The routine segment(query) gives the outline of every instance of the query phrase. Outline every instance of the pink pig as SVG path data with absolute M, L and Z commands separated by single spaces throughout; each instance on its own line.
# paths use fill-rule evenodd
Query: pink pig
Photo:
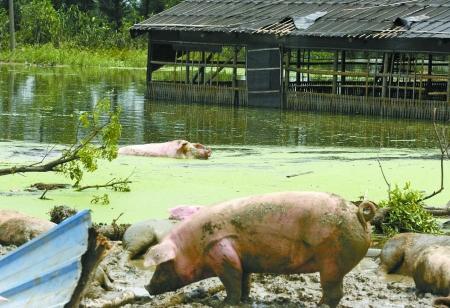
M 343 277 L 365 256 L 370 244 L 370 229 L 368 223 L 375 213 L 375 206 L 367 201 L 357 206 L 333 194 L 314 192 L 283 192 L 237 199 L 202 209 L 178 225 L 157 245 L 149 249 L 145 256 L 144 266 L 158 265 L 150 282 L 146 287 L 150 294 L 155 295 L 174 290 L 194 282 L 211 277 L 218 276 L 225 287 L 227 295 L 226 303 L 235 304 L 248 298 L 250 290 L 250 273 L 271 273 L 286 274 L 320 272 L 323 295 L 320 303 L 336 307 L 343 295 Z
M 118 153 L 124 155 L 146 156 L 151 157 L 159 157 L 182 158 L 187 158 L 208 159 L 211 155 L 211 149 L 199 143 L 191 143 L 185 140 L 176 140 L 163 143 L 154 143 L 138 145 L 132 145 L 123 147 L 119 149 Z
M 168 210 L 170 214 L 169 219 L 174 220 L 182 221 L 188 218 L 203 208 L 203 206 L 185 205 L 179 205 L 175 207 Z

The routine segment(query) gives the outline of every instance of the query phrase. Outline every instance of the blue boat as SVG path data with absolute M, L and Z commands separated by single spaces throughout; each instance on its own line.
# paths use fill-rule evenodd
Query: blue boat
M 92 224 L 89 210 L 83 210 L 64 221 L 52 229 L 27 243 L 0 259 L 0 307 L 67 307 L 78 301 L 75 297 L 79 297 L 82 292 L 80 286 L 86 282 L 82 258 L 92 248 Z

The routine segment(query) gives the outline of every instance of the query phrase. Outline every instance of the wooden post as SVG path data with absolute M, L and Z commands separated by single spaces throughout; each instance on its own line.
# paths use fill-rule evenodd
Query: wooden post
M 390 63 L 389 58 L 389 53 L 385 52 L 387 53 L 384 53 L 383 65 L 383 69 L 382 88 L 382 92 L 381 97 L 385 98 L 387 96 L 388 90 L 388 76 Z
M 237 89 L 238 86 L 237 81 L 237 67 L 238 53 L 239 49 L 237 47 L 233 47 L 233 74 L 232 78 L 233 98 L 233 105 L 237 106 L 239 103 L 239 93 Z
M 178 54 L 178 50 L 176 50 L 175 53 L 174 65 L 173 70 L 173 81 L 176 83 L 178 81 L 177 72 L 177 67 L 178 63 L 177 65 Z
M 369 52 L 365 52 L 365 55 L 367 63 L 366 71 L 365 88 L 365 94 L 366 100 L 368 97 L 369 82 L 370 68 L 370 54 Z
M 14 7 L 13 0 L 9 0 L 9 21 L 10 39 L 10 50 L 14 51 L 16 46 L 15 33 L 15 27 L 14 22 L 15 24 L 14 17 Z
M 152 69 L 153 49 L 150 37 L 150 34 L 148 37 L 148 45 L 147 64 L 147 75 L 146 73 L 147 86 L 151 83 L 152 79 Z
M 433 58 L 432 54 L 429 54 L 428 57 L 428 76 L 431 76 L 432 74 Z M 427 81 L 427 94 L 432 91 L 432 80 L 430 77 Z
M 300 64 L 301 50 L 299 49 L 297 49 L 296 58 L 296 66 L 297 70 L 296 75 L 296 86 L 298 87 L 300 85 L 300 81 L 301 75 L 299 71 L 300 69 Z
M 289 84 L 290 71 L 289 68 L 290 64 L 291 52 L 292 51 L 288 50 L 285 53 L 285 64 L 284 62 L 285 68 L 285 74 L 283 96 L 283 108 L 284 110 L 287 106 L 287 99 Z
M 447 90 L 447 108 L 449 108 L 450 106 L 450 55 L 447 56 L 448 66 L 448 73 Z
M 201 61 L 203 64 L 201 68 L 200 69 L 200 83 L 203 84 L 205 83 L 205 74 L 206 62 L 205 51 L 202 51 L 201 54 Z
M 422 55 L 421 62 L 421 69 L 420 73 L 419 88 L 419 102 L 423 101 L 422 100 L 423 84 L 424 66 L 424 58 Z
M 190 52 L 188 49 L 186 52 L 186 84 L 189 84 L 190 82 L 190 69 L 189 65 L 190 57 Z
M 333 70 L 332 87 L 332 94 L 337 94 L 337 84 L 338 72 L 337 74 L 338 69 L 339 55 L 338 51 L 335 51 L 334 54 L 334 61 Z
M 346 52 L 344 49 L 341 53 L 341 72 L 346 72 Z M 341 76 L 341 89 L 346 89 L 342 86 L 344 86 L 346 82 L 346 76 L 344 75 L 345 76 Z M 341 94 L 344 94 L 345 91 L 341 90 Z
M 310 68 L 311 52 L 312 51 L 308 50 L 307 55 L 307 81 L 309 86 L 310 78 L 310 72 L 309 74 Z

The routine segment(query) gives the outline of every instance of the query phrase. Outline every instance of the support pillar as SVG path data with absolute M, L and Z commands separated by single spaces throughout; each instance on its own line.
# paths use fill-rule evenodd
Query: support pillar
M 338 76 L 337 75 L 338 69 L 339 55 L 338 51 L 335 51 L 334 54 L 334 61 L 333 70 L 332 87 L 332 94 L 337 94 L 337 80 Z
M 345 72 L 346 70 L 346 52 L 345 50 L 341 52 L 341 72 Z M 346 94 L 344 90 L 345 89 L 344 86 L 346 82 L 346 77 L 345 75 L 341 75 L 341 94 Z
M 151 83 L 152 79 L 152 69 L 153 51 L 153 44 L 151 43 L 150 34 L 148 37 L 148 45 L 147 64 L 147 72 L 146 77 L 147 85 L 149 85 Z
M 237 106 L 238 104 L 239 106 L 239 92 L 237 89 L 238 85 L 237 78 L 237 67 L 238 53 L 239 49 L 237 47 L 233 47 L 233 75 L 232 79 L 233 97 L 233 105 Z
M 390 57 L 389 53 L 384 53 L 383 65 L 383 69 L 382 88 L 382 92 L 381 97 L 386 97 L 388 92 L 388 76 L 390 69 L 389 70 L 390 64 Z

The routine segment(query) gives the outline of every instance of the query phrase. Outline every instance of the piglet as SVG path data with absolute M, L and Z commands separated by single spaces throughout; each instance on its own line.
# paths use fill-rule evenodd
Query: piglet
M 144 259 L 144 266 L 157 266 L 150 283 L 146 287 L 150 294 L 154 295 L 175 290 L 191 283 L 207 278 L 217 276 L 225 286 L 227 295 L 226 302 L 233 305 L 248 299 L 250 288 L 250 273 L 267 273 L 286 274 L 320 272 L 323 295 L 320 303 L 336 307 L 343 295 L 343 277 L 365 256 L 370 244 L 370 230 L 368 222 L 375 214 L 375 206 L 367 201 L 357 206 L 336 195 L 318 192 L 283 192 L 237 199 L 203 209 L 179 224 L 157 245 L 148 250 Z

